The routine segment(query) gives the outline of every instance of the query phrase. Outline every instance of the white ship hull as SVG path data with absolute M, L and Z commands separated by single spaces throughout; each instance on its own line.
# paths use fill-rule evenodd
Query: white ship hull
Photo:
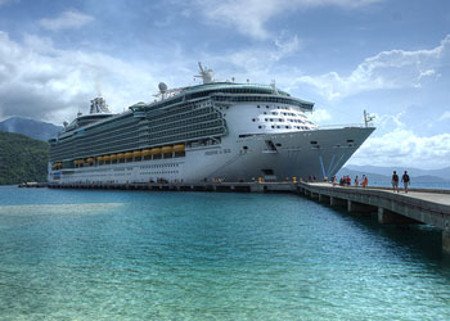
M 124 163 L 96 165 L 80 168 L 64 170 L 53 170 L 49 168 L 48 180 L 50 184 L 57 185 L 86 184 L 126 184 L 155 182 L 159 181 L 192 183 L 207 181 L 250 181 L 259 179 L 286 180 L 314 177 L 318 179 L 330 178 L 336 173 L 371 133 L 374 128 L 352 127 L 336 129 L 323 129 L 300 132 L 265 134 L 256 135 L 240 138 L 227 137 L 219 144 L 187 149 L 184 157 L 166 158 L 153 160 L 131 161 Z M 347 141 L 346 137 L 351 137 L 351 142 Z

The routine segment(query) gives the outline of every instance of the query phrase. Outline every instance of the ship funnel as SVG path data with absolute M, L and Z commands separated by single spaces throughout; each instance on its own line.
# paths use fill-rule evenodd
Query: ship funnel
M 92 100 L 91 101 L 90 110 L 90 114 L 106 113 L 110 113 L 110 111 L 107 106 L 105 101 L 102 97 L 98 97 Z

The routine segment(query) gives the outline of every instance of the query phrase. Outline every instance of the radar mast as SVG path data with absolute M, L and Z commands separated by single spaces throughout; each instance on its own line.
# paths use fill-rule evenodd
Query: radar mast
M 205 65 L 205 67 L 204 69 L 201 63 L 202 62 L 198 62 L 199 70 L 200 75 L 196 75 L 193 77 L 200 78 L 203 80 L 203 84 L 206 84 L 214 82 L 213 77 L 213 71 L 212 69 L 208 69 Z
M 373 115 L 369 114 L 365 109 L 364 112 L 364 119 L 365 127 L 367 127 L 372 126 L 371 122 L 375 117 L 375 115 Z

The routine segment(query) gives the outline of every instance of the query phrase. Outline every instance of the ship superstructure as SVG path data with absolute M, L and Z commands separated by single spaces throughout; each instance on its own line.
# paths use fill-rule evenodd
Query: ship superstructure
M 281 180 L 313 176 L 319 179 L 333 176 L 373 131 L 374 127 L 360 126 L 322 129 L 308 119 L 307 113 L 312 112 L 314 103 L 293 97 L 272 85 L 212 81 L 212 70 L 204 68 L 199 64 L 203 84 L 199 85 L 169 90 L 163 82 L 159 84 L 159 99 L 151 103 L 141 102 L 129 107 L 128 111 L 118 114 L 112 114 L 101 97 L 91 101 L 90 114 L 80 115 L 56 137 L 50 140 L 50 155 L 48 180 L 50 184 L 99 184 L 104 183 L 123 184 L 153 182 L 248 181 L 259 179 Z

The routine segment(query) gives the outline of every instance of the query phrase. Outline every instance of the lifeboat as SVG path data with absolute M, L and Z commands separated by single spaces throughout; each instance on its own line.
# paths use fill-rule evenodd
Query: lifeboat
M 117 159 L 117 155 L 115 154 L 111 154 L 110 156 L 110 160 L 113 161 Z
M 176 152 L 181 152 L 185 151 L 185 145 L 183 144 L 177 144 L 173 146 L 173 151 Z
M 86 162 L 90 163 L 94 163 L 94 158 L 91 157 L 87 159 Z
M 157 147 L 156 148 L 152 148 L 150 152 L 151 155 L 156 155 L 161 154 L 161 148 Z
M 142 154 L 141 151 L 137 150 L 138 151 L 133 151 L 133 157 L 137 158 L 142 156 L 140 155 Z
M 133 153 L 132 152 L 128 152 L 124 154 L 124 158 L 126 159 L 130 159 L 133 158 Z
M 98 162 L 99 161 L 103 161 L 103 156 L 100 156 L 96 158 Z
M 166 154 L 174 152 L 173 151 L 173 147 L 171 146 L 164 146 L 163 148 L 162 146 L 161 152 L 162 154 Z
M 111 160 L 111 156 L 110 155 L 106 155 L 104 156 L 103 157 L 103 161 L 110 161 Z
M 117 159 L 119 160 L 124 158 L 124 153 L 121 153 L 117 154 Z
M 141 156 L 143 156 L 143 157 L 151 155 L 151 150 L 149 149 L 145 149 L 141 152 Z

